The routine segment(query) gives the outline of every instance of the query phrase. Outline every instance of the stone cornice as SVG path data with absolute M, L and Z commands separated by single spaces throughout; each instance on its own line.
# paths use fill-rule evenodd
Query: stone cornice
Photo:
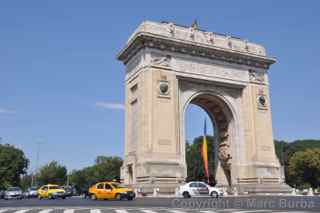
M 276 62 L 275 58 L 271 58 L 263 55 L 253 54 L 252 53 L 235 50 L 231 48 L 223 48 L 198 42 L 193 42 L 186 40 L 174 38 L 170 38 L 166 36 L 161 35 L 148 32 L 137 32 L 129 41 L 123 50 L 119 53 L 117 58 L 122 61 L 126 64 L 136 53 L 142 49 L 146 48 L 157 49 L 165 51 L 186 54 L 199 57 L 204 57 L 209 59 L 222 61 L 230 63 L 240 64 L 263 69 L 268 69 L 270 65 Z

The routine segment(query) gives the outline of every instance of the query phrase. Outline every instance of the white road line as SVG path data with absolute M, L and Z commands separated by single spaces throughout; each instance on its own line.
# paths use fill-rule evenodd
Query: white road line
M 99 209 L 92 209 L 91 208 L 90 213 L 101 213 L 101 210 Z
M 2 213 L 8 211 L 8 209 L 0 209 L 0 213 Z
M 309 213 L 311 212 L 297 211 L 292 211 L 288 212 L 282 211 L 274 211 L 271 213 Z
M 217 213 L 214 211 L 199 211 L 202 213 Z
M 168 209 L 169 212 L 176 213 L 187 213 L 184 211 L 178 210 L 174 210 Z
M 270 210 L 242 210 L 238 211 L 234 211 L 233 213 L 255 213 L 257 212 L 270 213 L 268 212 L 272 213 L 272 211 Z
M 145 213 L 158 213 L 156 212 L 151 210 L 145 209 L 143 209 L 139 210 Z
M 118 213 L 128 213 L 128 211 L 123 209 L 116 209 L 115 212 Z
M 65 213 L 74 213 L 74 209 L 66 209 L 62 212 Z
M 38 212 L 39 213 L 49 213 L 54 210 L 52 209 L 45 209 Z
M 24 210 L 19 210 L 13 213 L 25 213 L 29 211 L 31 209 L 22 209 Z

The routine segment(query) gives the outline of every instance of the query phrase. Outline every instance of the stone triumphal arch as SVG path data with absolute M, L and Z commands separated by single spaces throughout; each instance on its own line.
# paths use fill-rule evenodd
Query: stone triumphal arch
M 214 124 L 218 147 L 217 151 L 218 165 L 216 176 L 218 184 L 235 187 L 241 192 L 249 192 L 253 193 L 289 191 L 280 176 L 280 166 L 274 150 L 267 69 L 276 61 L 267 56 L 264 47 L 238 38 L 200 30 L 195 25 L 191 27 L 178 26 L 172 23 L 159 23 L 147 21 L 141 24 L 131 36 L 118 57 L 126 66 L 126 73 L 125 86 L 126 96 L 125 107 L 126 111 L 125 134 L 125 156 L 124 163 L 121 169 L 121 178 L 124 183 L 149 193 L 155 188 L 159 188 L 160 192 L 172 192 L 176 186 L 184 182 L 187 175 L 185 153 L 185 111 L 189 103 L 198 105 L 206 111 Z

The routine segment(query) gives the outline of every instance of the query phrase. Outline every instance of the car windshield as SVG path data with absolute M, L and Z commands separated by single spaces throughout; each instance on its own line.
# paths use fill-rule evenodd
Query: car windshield
M 112 186 L 115 188 L 123 188 L 120 184 L 116 183 L 112 183 Z
M 10 187 L 10 189 L 9 187 L 7 191 L 18 191 L 22 190 L 18 187 Z
M 50 186 L 49 189 L 51 190 L 54 189 L 52 190 L 59 189 L 63 189 L 59 186 Z

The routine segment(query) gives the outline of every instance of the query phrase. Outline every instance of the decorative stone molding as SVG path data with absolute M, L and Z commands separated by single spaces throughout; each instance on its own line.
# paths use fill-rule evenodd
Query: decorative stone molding
M 259 83 L 263 83 L 265 82 L 265 78 L 264 73 L 263 71 L 259 71 L 251 69 L 249 69 L 249 78 L 251 82 Z
M 169 55 L 167 55 L 163 57 L 155 57 L 151 59 L 151 65 L 154 66 L 170 67 L 171 61 L 171 56 Z
M 175 33 L 175 25 L 173 23 L 169 23 L 168 26 L 168 30 L 171 36 L 174 37 Z
M 166 23 L 144 22 L 130 38 L 125 48 L 118 54 L 118 59 L 124 61 L 125 64 L 140 50 L 144 48 L 150 48 L 157 49 L 169 52 L 176 52 L 193 56 L 195 55 L 215 60 L 226 61 L 224 62 L 239 64 L 266 69 L 275 62 L 275 59 L 267 57 L 264 49 L 262 46 L 255 44 L 229 36 L 220 35 L 211 33 L 188 27 L 189 28 Z
M 232 37 L 228 35 L 228 36 L 226 37 L 228 46 L 231 50 L 233 47 L 231 38 Z
M 189 30 L 189 36 L 193 42 L 195 39 L 195 30 L 197 30 L 193 27 L 190 27 Z
M 214 34 L 211 32 L 205 32 L 206 38 L 207 38 L 207 42 L 210 44 L 214 44 L 214 39 L 215 41 Z

